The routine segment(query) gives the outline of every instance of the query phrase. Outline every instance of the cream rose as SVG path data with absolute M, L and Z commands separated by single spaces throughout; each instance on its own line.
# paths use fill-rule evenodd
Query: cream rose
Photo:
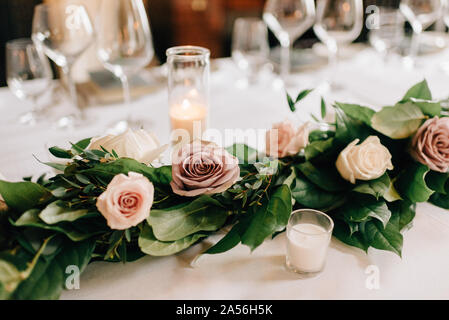
M 142 129 L 136 130 L 129 129 L 120 135 L 108 135 L 98 138 L 94 138 L 88 148 L 89 149 L 96 149 L 101 150 L 101 146 L 110 152 L 115 151 L 119 157 L 126 157 L 134 159 L 140 162 L 148 164 L 155 160 L 167 149 L 168 145 L 161 146 L 156 136 Z
M 266 154 L 270 156 L 280 158 L 295 155 L 308 145 L 309 133 L 309 122 L 296 129 L 289 120 L 283 122 L 274 124 L 271 130 L 268 130 L 266 134 Z
M 148 179 L 141 174 L 129 171 L 128 176 L 124 174 L 119 174 L 114 177 L 108 185 L 106 190 L 98 198 L 96 204 L 97 208 L 107 221 L 108 226 L 112 229 L 121 230 L 127 229 L 138 224 L 144 220 L 149 216 L 150 210 L 153 202 L 154 192 L 154 186 Z
M 354 184 L 358 180 L 372 180 L 378 178 L 384 174 L 387 169 L 392 171 L 393 167 L 391 161 L 391 155 L 388 149 L 380 143 L 378 136 L 370 136 L 358 146 L 359 138 L 350 143 L 340 154 L 336 162 L 336 166 L 340 174 L 344 179 L 349 181 Z

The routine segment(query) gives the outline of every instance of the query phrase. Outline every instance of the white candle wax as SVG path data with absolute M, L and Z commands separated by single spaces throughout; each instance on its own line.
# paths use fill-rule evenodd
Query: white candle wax
M 316 272 L 321 271 L 324 265 L 328 246 L 330 239 L 330 234 L 321 226 L 309 223 L 301 223 L 293 226 L 287 235 L 288 240 L 287 243 L 287 256 L 288 264 L 297 271 L 304 272 Z
M 175 105 L 170 108 L 170 117 L 172 130 L 181 129 L 186 131 L 189 135 L 191 140 L 202 137 L 198 136 L 205 130 L 206 125 L 207 111 L 206 107 L 198 104 L 194 104 L 190 103 L 188 99 L 184 99 L 182 104 Z

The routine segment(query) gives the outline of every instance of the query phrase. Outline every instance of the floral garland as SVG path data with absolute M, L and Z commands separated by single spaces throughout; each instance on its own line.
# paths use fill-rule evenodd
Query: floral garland
M 442 102 L 433 101 L 427 83 L 423 81 L 412 87 L 400 101 L 377 112 L 361 105 L 334 103 L 336 119 L 333 123 L 318 122 L 327 129 L 311 130 L 310 123 L 297 128 L 288 121 L 274 125 L 267 133 L 267 149 L 264 154 L 241 143 L 224 149 L 212 143 L 196 141 L 176 149 L 171 166 L 147 166 L 167 147 L 158 145 L 156 138 L 144 131 L 128 131 L 122 136 L 107 136 L 96 140 L 86 139 L 72 145 L 69 150 L 54 147 L 49 150 L 55 157 L 64 159 L 65 163 L 45 163 L 60 172 L 49 179 L 44 175 L 35 180 L 26 178 L 21 182 L 0 181 L 0 193 L 4 200 L 0 204 L 0 298 L 27 299 L 58 298 L 64 286 L 67 266 L 77 266 L 81 272 L 90 261 L 133 261 L 145 255 L 161 256 L 172 255 L 189 247 L 225 226 L 232 226 L 227 235 L 203 253 L 215 254 L 227 251 L 241 243 L 254 250 L 266 239 L 284 231 L 293 208 L 309 207 L 327 212 L 335 222 L 334 236 L 345 243 L 367 251 L 369 247 L 401 253 L 403 238 L 401 231 L 410 226 L 415 214 L 415 203 L 429 201 L 443 208 L 449 208 L 448 182 L 449 154 L 449 120 Z M 294 99 L 287 94 L 289 106 L 295 112 L 297 104 L 312 90 L 305 90 Z M 321 99 L 322 118 L 326 113 L 326 103 Z

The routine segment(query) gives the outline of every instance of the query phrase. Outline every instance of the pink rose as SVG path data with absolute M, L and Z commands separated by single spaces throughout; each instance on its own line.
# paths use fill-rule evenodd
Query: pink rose
M 196 196 L 202 194 L 211 194 L 224 192 L 236 182 L 240 176 L 240 169 L 238 163 L 238 159 L 230 154 L 224 149 L 218 146 L 213 143 L 201 141 L 196 141 L 192 143 L 182 146 L 175 154 L 173 158 L 172 175 L 172 180 L 171 185 L 173 192 L 182 196 Z
M 440 172 L 447 172 L 449 168 L 449 118 L 441 118 L 435 117 L 424 122 L 415 135 L 412 140 L 410 151 L 411 156 L 417 161 L 427 166 L 432 170 Z
M 309 124 L 307 123 L 296 129 L 289 120 L 283 122 L 274 124 L 271 130 L 267 131 L 266 136 L 266 154 L 273 157 L 281 158 L 294 155 L 301 151 L 301 149 L 307 147 L 309 135 Z
M 154 190 L 153 184 L 141 174 L 133 172 L 129 172 L 127 177 L 125 174 L 118 174 L 112 179 L 107 188 L 97 199 L 96 205 L 101 214 L 106 218 L 108 226 L 112 229 L 123 230 L 135 226 L 144 220 L 149 216 L 150 210 L 153 202 Z

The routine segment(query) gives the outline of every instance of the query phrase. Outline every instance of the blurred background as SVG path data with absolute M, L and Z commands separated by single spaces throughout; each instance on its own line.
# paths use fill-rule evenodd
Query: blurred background
M 202 46 L 210 49 L 212 58 L 231 56 L 231 41 L 234 22 L 238 17 L 262 17 L 265 0 L 143 0 L 149 17 L 154 46 L 155 55 L 151 64 L 156 65 L 165 62 L 165 52 L 167 48 L 177 45 L 189 44 Z M 5 45 L 8 40 L 31 36 L 31 28 L 34 6 L 39 3 L 68 2 L 68 0 L 0 0 L 0 86 L 6 86 L 5 71 Z M 85 81 L 85 73 L 82 69 L 94 69 L 101 66 L 96 57 L 94 46 L 93 44 L 76 63 L 81 67 L 76 68 L 75 79 L 79 82 Z M 311 27 L 305 34 L 295 41 L 294 48 L 311 48 L 318 40 Z M 99 8 L 100 0 L 82 0 L 76 2 L 83 4 L 91 17 L 95 17 Z M 399 7 L 400 0 L 389 0 L 385 1 L 373 0 L 364 0 L 363 4 L 365 8 L 373 4 L 392 7 Z M 280 44 L 270 30 L 269 35 L 269 41 L 271 48 Z M 356 42 L 367 41 L 367 31 L 365 25 Z

